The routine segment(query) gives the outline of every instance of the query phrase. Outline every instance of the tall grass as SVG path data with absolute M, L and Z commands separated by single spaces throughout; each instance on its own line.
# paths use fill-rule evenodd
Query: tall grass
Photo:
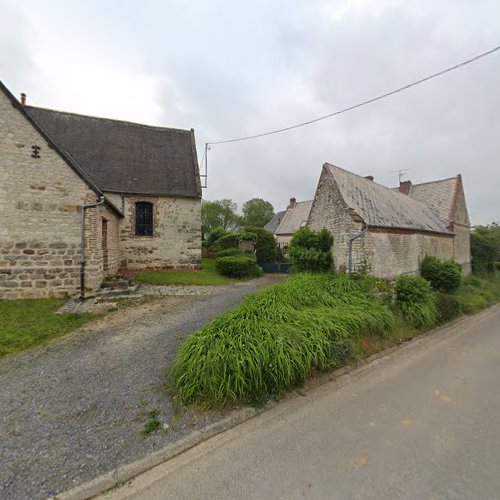
M 352 280 L 327 274 L 320 275 L 296 274 L 283 283 L 246 298 L 242 304 L 222 315 L 188 337 L 178 353 L 172 371 L 175 388 L 183 401 L 202 403 L 209 406 L 242 403 L 262 402 L 271 397 L 277 397 L 289 388 L 302 383 L 312 371 L 332 369 L 346 363 L 352 356 L 353 344 L 364 332 L 382 336 L 394 329 L 394 318 L 388 307 L 378 301 Z

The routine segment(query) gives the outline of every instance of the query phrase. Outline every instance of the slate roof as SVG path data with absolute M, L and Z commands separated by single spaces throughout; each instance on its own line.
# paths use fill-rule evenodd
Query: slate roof
M 287 211 L 281 211 L 277 213 L 276 213 L 273 217 L 263 228 L 275 234 L 276 230 L 280 224 L 284 215 Z
M 442 221 L 449 225 L 454 198 L 457 187 L 457 177 L 447 179 L 412 185 L 408 194 L 411 198 L 424 203 L 432 207 L 437 213 Z
M 60 150 L 69 155 L 92 180 L 105 192 L 166 195 L 189 197 L 201 197 L 201 190 L 193 131 L 155 127 L 122 121 L 81 115 L 24 105 L 24 111 L 41 127 Z
M 297 202 L 293 209 L 287 209 L 281 222 L 275 232 L 275 234 L 293 234 L 306 224 L 310 213 L 313 201 L 309 200 L 310 201 Z
M 333 165 L 326 163 L 325 167 L 327 171 L 333 178 L 341 194 L 349 208 L 353 209 L 364 221 L 368 226 L 377 227 L 419 230 L 447 234 L 454 234 L 447 228 L 447 223 L 442 220 L 437 212 L 428 205 L 416 200 L 410 196 L 400 193 L 377 183 Z

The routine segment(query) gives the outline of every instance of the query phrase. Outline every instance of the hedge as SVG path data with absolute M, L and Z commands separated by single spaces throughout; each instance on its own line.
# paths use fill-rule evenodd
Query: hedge
M 460 286 L 462 279 L 462 267 L 456 262 L 451 260 L 445 261 L 441 261 L 437 258 L 427 256 L 422 262 L 420 268 L 420 273 L 422 277 L 431 283 L 431 285 L 435 290 L 447 293 L 453 293 L 457 291 Z
M 220 257 L 216 259 L 216 271 L 225 276 L 235 278 L 245 278 L 258 277 L 261 273 L 260 269 L 257 265 L 256 257 L 252 255 L 241 254 L 232 256 Z

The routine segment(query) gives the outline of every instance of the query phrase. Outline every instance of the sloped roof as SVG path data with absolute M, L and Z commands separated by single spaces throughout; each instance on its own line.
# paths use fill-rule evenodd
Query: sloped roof
M 398 192 L 365 178 L 335 166 L 326 163 L 325 167 L 327 171 L 333 178 L 339 189 L 341 194 L 349 208 L 353 209 L 364 221 L 368 226 L 377 227 L 408 229 L 452 234 L 447 225 L 431 207 L 404 194 Z
M 292 234 L 299 230 L 308 221 L 309 213 L 310 213 L 313 201 L 309 200 L 310 201 L 297 202 L 294 207 L 286 211 L 280 224 L 274 234 Z
M 408 194 L 411 198 L 424 203 L 432 207 L 437 213 L 442 221 L 448 224 L 450 221 L 450 217 L 457 184 L 457 177 L 447 179 L 412 185 Z
M 149 126 L 117 120 L 100 118 L 28 106 L 24 106 L 25 111 L 47 134 L 59 149 L 71 156 L 84 171 L 103 191 L 114 192 L 200 197 L 201 192 L 194 139 L 194 133 L 190 131 Z
M 287 211 L 281 211 L 277 213 L 276 213 L 273 217 L 263 228 L 275 234 L 276 230 L 281 222 L 283 217 L 286 212 Z

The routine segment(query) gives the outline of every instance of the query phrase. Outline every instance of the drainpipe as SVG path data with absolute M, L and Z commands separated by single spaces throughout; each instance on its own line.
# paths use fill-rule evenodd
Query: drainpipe
M 349 239 L 349 244 L 348 242 L 349 248 L 349 258 L 348 271 L 350 277 L 352 274 L 352 242 L 358 238 L 362 236 L 368 231 L 368 227 L 365 227 L 365 229 L 355 236 Z
M 80 257 L 80 300 L 84 301 L 85 297 L 85 263 L 86 265 L 85 256 L 85 213 L 86 209 L 93 208 L 104 204 L 105 201 L 104 196 L 101 196 L 98 202 L 93 204 L 85 205 L 81 206 L 81 234 Z

